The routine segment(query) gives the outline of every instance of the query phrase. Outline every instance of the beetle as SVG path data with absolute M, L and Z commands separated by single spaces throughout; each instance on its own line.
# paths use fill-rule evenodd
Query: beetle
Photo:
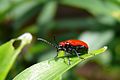
M 80 40 L 68 40 L 60 42 L 58 46 L 59 46 L 58 49 L 58 51 L 62 50 L 74 55 L 73 53 L 75 53 L 75 56 L 76 54 L 79 58 L 80 56 L 81 55 L 87 53 L 88 53 L 88 45 L 84 42 Z
M 58 43 L 60 44 L 56 45 L 55 45 L 51 43 L 44 39 L 40 38 L 37 39 L 40 40 L 56 48 L 57 50 L 57 52 L 62 50 L 63 51 L 64 51 L 70 54 L 71 55 L 78 56 L 79 58 L 83 58 L 81 57 L 79 56 L 87 53 L 88 53 L 88 47 L 87 43 L 86 43 L 83 41 L 74 39 L 68 40 L 66 40 Z M 58 52 L 56 56 L 57 58 L 58 54 Z M 70 60 L 67 61 L 69 61 L 69 65 L 70 64 Z M 69 59 L 69 55 L 68 58 Z

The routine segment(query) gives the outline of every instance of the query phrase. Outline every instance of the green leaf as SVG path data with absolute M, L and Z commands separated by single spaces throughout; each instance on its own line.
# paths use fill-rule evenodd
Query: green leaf
M 42 25 L 47 23 L 53 19 L 55 15 L 57 8 L 57 1 L 49 1 L 44 7 L 42 12 L 38 18 L 38 24 L 42 24 Z
M 35 16 L 38 12 L 39 14 L 40 8 L 41 10 L 41 5 L 42 5 L 46 2 L 48 1 L 46 0 L 38 0 L 34 1 L 32 0 L 29 0 L 25 1 L 19 4 L 15 4 L 18 5 L 12 9 L 11 12 L 11 17 L 13 18 L 14 22 L 13 24 L 14 28 L 14 29 L 18 30 L 21 26 L 25 24 L 25 22 L 31 19 L 31 17 Z
M 108 47 L 106 47 L 96 50 L 91 51 L 87 54 L 82 55 L 81 57 L 85 58 L 84 59 L 80 59 L 77 57 L 71 57 L 70 60 L 71 65 L 68 65 L 68 59 L 69 58 L 65 57 L 60 58 L 60 57 L 56 60 L 52 59 L 41 62 L 34 65 L 26 69 L 15 77 L 13 80 L 57 80 L 55 79 L 59 80 L 61 75 L 63 75 L 63 73 L 64 73 L 68 70 L 76 65 L 81 62 L 84 61 L 84 60 L 99 54 L 104 52 L 107 48 Z M 61 54 L 65 53 L 64 51 L 60 51 L 59 54 Z
M 104 5 L 102 0 L 62 0 L 61 3 L 65 5 L 68 5 L 76 7 L 85 9 L 95 15 L 98 14 L 106 14 L 109 10 L 104 6 L 106 5 Z M 94 6 L 93 4 L 94 2 Z M 97 7 L 96 8 L 96 6 L 97 6 Z
M 30 43 L 32 39 L 32 37 L 30 33 L 26 33 L 24 34 L 19 37 L 15 39 L 13 39 L 8 42 L 7 42 L 4 44 L 0 46 L 0 80 L 4 80 L 7 75 L 7 74 L 12 66 L 16 58 L 22 49 L 25 45 Z
M 109 17 L 111 16 L 112 17 L 118 20 L 119 22 L 120 20 L 120 15 L 119 17 L 120 13 L 120 10 L 119 5 L 109 0 L 61 0 L 61 4 L 67 5 L 75 7 L 82 8 L 93 14 L 95 16 L 100 16 L 101 18 L 101 14 L 103 17 L 103 15 Z M 93 4 L 94 2 L 94 6 Z
M 12 15 L 15 20 L 19 19 L 21 17 L 27 12 L 31 9 L 38 4 L 38 2 L 30 1 L 29 2 L 25 2 L 18 5 L 12 10 Z
M 38 17 L 37 22 L 37 23 L 39 26 L 39 33 L 37 34 L 44 35 L 45 35 L 46 32 L 48 32 L 54 27 L 52 23 L 51 25 L 51 23 L 53 20 L 56 13 L 57 7 L 57 1 L 55 0 L 51 0 L 47 2 L 44 6 L 42 10 L 42 11 Z M 41 30 L 41 28 L 42 26 L 43 28 Z M 43 36 L 42 35 L 42 37 L 43 37 Z M 41 27 L 40 27 L 40 26 L 41 26 Z

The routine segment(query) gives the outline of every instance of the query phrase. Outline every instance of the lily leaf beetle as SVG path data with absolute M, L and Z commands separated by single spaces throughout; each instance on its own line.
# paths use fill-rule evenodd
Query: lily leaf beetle
M 78 56 L 80 58 L 81 58 L 80 55 L 82 55 L 88 53 L 88 46 L 84 41 L 78 40 L 68 40 L 60 42 L 59 43 L 58 45 L 55 45 L 51 43 L 44 39 L 40 38 L 37 39 L 41 41 L 42 41 L 56 48 L 57 50 L 57 52 L 61 50 L 66 52 L 70 54 L 71 55 Z M 70 65 L 69 55 L 68 58 L 69 63 Z M 57 54 L 56 58 L 58 56 L 58 52 Z

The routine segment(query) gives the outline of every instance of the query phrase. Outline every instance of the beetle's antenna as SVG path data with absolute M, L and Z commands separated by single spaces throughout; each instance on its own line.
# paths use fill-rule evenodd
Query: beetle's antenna
M 38 38 L 36 39 L 44 42 L 56 48 L 57 50 L 58 48 L 59 47 L 51 43 L 46 40 L 41 38 Z
M 55 42 L 56 45 L 58 45 L 58 41 L 57 43 L 55 35 L 53 38 Z

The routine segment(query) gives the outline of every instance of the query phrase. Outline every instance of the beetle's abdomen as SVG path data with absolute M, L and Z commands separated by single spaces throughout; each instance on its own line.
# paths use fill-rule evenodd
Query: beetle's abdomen
M 87 48 L 83 46 L 75 46 L 75 51 L 76 49 L 77 53 L 84 54 L 88 53 L 88 48 Z

